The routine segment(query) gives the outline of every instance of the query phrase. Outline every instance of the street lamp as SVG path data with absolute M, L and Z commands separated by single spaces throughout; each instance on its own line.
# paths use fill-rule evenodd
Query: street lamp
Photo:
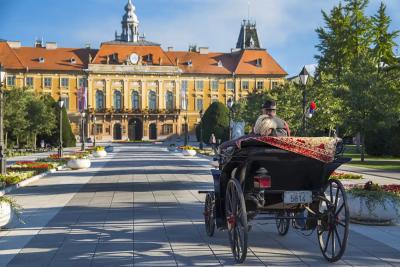
M 231 139 L 231 115 L 233 104 L 234 103 L 232 99 L 233 98 L 229 98 L 227 101 L 227 105 L 229 109 L 229 139 Z
M 203 114 L 203 110 L 202 108 L 199 112 L 200 118 L 200 139 L 199 148 L 202 149 L 203 149 L 203 125 L 202 120 Z
M 4 144 L 3 122 L 4 112 L 4 105 L 3 84 L 5 80 L 6 74 L 6 73 L 2 66 L 0 64 L 0 172 L 3 175 L 7 174 L 6 173 L 6 160 Z
M 61 157 L 62 157 L 62 152 L 63 154 L 62 148 L 63 150 L 62 133 L 62 111 L 64 110 L 62 110 L 64 103 L 64 101 L 60 99 L 58 103 L 60 108 L 60 123 L 59 128 L 60 126 L 59 133 L 59 143 L 58 156 Z
M 95 148 L 96 144 L 96 136 L 97 132 L 96 125 L 96 116 L 97 115 L 93 114 L 91 120 L 92 118 L 93 134 L 93 145 Z
M 81 114 L 81 151 L 84 151 L 85 149 L 85 119 L 86 113 L 83 111 Z
M 301 86 L 302 84 L 303 90 L 302 88 L 303 99 L 302 106 L 303 110 L 302 123 L 302 128 L 303 136 L 306 136 L 306 96 L 306 86 L 309 75 L 308 71 L 306 70 L 305 65 L 299 75 Z

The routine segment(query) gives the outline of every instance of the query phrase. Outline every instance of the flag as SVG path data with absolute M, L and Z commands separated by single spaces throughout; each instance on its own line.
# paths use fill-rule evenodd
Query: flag
M 82 85 L 78 90 L 78 109 L 80 113 L 84 113 L 87 108 L 87 87 L 85 87 Z

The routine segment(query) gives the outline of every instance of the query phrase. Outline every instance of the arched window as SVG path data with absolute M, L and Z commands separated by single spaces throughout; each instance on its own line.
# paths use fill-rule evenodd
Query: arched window
M 156 110 L 156 92 L 152 91 L 150 91 L 149 94 L 149 110 Z
M 139 95 L 138 91 L 132 91 L 131 99 L 132 103 L 132 109 L 137 109 L 141 108 L 139 106 Z
M 166 96 L 166 109 L 169 110 L 173 110 L 174 106 L 173 99 L 174 101 L 173 97 L 173 93 L 169 91 L 167 91 Z
M 96 90 L 96 108 L 97 110 L 105 108 L 104 107 L 104 93 L 102 91 L 98 90 L 97 92 Z
M 113 108 L 116 110 L 120 110 L 122 109 L 121 98 L 121 92 L 117 90 L 115 90 L 113 96 Z

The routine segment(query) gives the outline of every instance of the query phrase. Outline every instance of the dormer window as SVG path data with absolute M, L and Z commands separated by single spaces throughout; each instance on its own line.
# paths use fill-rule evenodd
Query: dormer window
M 217 64 L 219 68 L 220 67 L 223 67 L 222 61 L 220 59 Z
M 192 67 L 192 60 L 189 60 L 187 63 L 188 66 L 191 67 Z
M 152 63 L 153 62 L 153 58 L 152 54 L 148 54 L 147 57 L 147 61 L 148 63 Z
M 257 67 L 261 67 L 262 65 L 262 59 L 261 58 L 257 58 L 256 61 L 256 65 Z
M 71 64 L 75 64 L 76 63 L 76 59 L 75 58 L 71 58 L 70 61 Z
M 39 57 L 39 63 L 44 63 L 45 62 L 45 58 L 43 57 Z

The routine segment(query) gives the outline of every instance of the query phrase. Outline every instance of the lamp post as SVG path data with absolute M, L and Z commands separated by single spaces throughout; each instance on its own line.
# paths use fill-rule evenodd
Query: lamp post
M 227 101 L 227 105 L 229 109 L 229 139 L 231 139 L 231 115 L 233 104 L 234 103 L 232 99 L 233 98 L 229 98 Z
M 199 112 L 200 118 L 200 139 L 199 148 L 202 149 L 203 149 L 203 126 L 202 119 L 203 115 L 203 111 L 202 108 Z
M 306 136 L 306 102 L 307 104 L 306 95 L 306 86 L 309 75 L 308 71 L 306 70 L 305 65 L 299 75 L 300 82 L 302 86 L 303 101 L 302 102 L 303 113 L 302 120 L 302 128 L 303 136 Z
M 185 133 L 184 142 L 184 146 L 187 146 L 188 144 L 188 126 L 187 122 L 188 116 L 187 117 L 187 112 L 186 110 L 186 115 L 184 115 L 185 127 Z
M 6 73 L 0 64 L 0 173 L 3 175 L 7 174 L 6 173 L 6 160 L 4 144 L 3 122 L 4 112 L 4 103 L 3 86 L 4 80 L 5 82 Z
M 58 156 L 61 157 L 62 157 L 63 151 L 62 133 L 62 110 L 64 103 L 64 101 L 60 99 L 58 103 L 60 108 L 60 116 L 59 135 L 59 143 Z
M 96 125 L 96 116 L 94 113 L 91 118 L 92 119 L 93 133 L 93 145 L 95 148 L 96 144 L 96 136 L 97 132 Z
M 85 119 L 86 113 L 83 111 L 81 114 L 81 151 L 84 151 L 85 149 Z

